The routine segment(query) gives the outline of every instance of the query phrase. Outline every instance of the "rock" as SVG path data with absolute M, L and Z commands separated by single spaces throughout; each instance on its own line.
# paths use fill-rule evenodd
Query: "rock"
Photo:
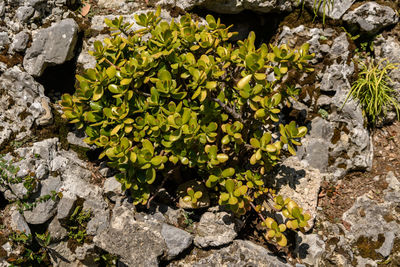
M 121 195 L 122 195 L 121 183 L 116 180 L 115 177 L 110 177 L 105 180 L 103 187 L 104 193 L 110 200 L 115 201 L 116 201 L 117 197 Z
M 177 256 L 186 249 L 192 244 L 193 238 L 190 234 L 185 231 L 175 227 L 169 225 L 164 223 L 162 226 L 161 230 L 161 234 L 163 237 L 168 249 L 167 254 L 167 260 L 171 260 Z
M 209 196 L 208 191 L 204 185 L 204 184 L 195 180 L 190 180 L 178 186 L 177 191 L 178 196 L 179 194 L 179 207 L 186 209 L 195 209 L 209 207 L 210 205 L 210 200 Z M 190 201 L 184 201 L 183 198 L 188 195 L 187 194 L 187 190 L 188 188 L 192 188 L 195 192 L 199 191 L 202 192 L 202 196 L 198 201 L 195 205 Z
M 51 237 L 52 242 L 59 242 L 63 240 L 68 234 L 67 230 L 60 224 L 60 222 L 57 217 L 54 217 L 48 227 L 48 229 L 47 229 Z
M 156 224 L 156 225 L 144 221 L 142 222 L 135 220 L 134 215 L 131 209 L 125 206 L 116 206 L 114 209 L 109 228 L 105 231 L 95 236 L 93 242 L 99 247 L 108 252 L 120 256 L 120 261 L 129 266 L 158 266 L 159 258 L 167 252 L 167 248 L 160 230 L 161 226 Z
M 324 12 L 326 17 L 329 18 L 337 20 L 341 18 L 352 5 L 355 1 L 356 0 L 324 0 L 318 10 L 318 15 L 323 16 Z M 307 7 L 314 10 L 317 4 L 317 6 L 318 6 L 320 2 L 319 1 L 311 0 L 305 0 L 305 3 Z M 324 5 L 325 3 L 325 7 L 324 9 Z
M 44 202 L 37 203 L 37 205 L 31 210 L 24 211 L 24 216 L 26 220 L 29 224 L 40 224 L 44 223 L 54 216 L 57 211 L 57 201 L 51 199 Z M 47 195 L 51 195 L 52 191 L 58 192 L 61 186 L 61 181 L 60 177 L 49 177 L 49 178 L 41 182 L 42 187 L 40 191 L 40 197 Z
M 352 27 L 354 31 L 359 30 L 364 33 L 371 35 L 373 35 L 377 33 L 381 30 L 389 26 L 393 25 L 397 23 L 399 18 L 395 11 L 388 6 L 380 5 L 374 2 L 368 2 L 349 12 L 343 16 L 343 20 Z
M 287 267 L 292 266 L 282 262 L 266 249 L 251 242 L 246 240 L 234 240 L 232 244 L 226 247 L 219 249 L 213 249 L 205 251 L 196 248 L 187 256 L 179 261 L 171 262 L 167 267 L 185 267 L 216 266 L 243 267 L 241 266 L 275 267 Z
M 195 229 L 195 233 L 194 244 L 198 247 L 203 248 L 212 247 L 216 247 L 227 244 L 231 243 L 236 237 L 238 232 L 242 226 L 242 222 L 234 217 L 233 215 L 226 212 L 205 212 L 201 217 L 200 222 L 196 225 Z
M 316 53 L 311 62 L 316 71 L 310 79 L 312 82 L 302 86 L 310 86 L 310 88 L 319 88 L 321 95 L 316 100 L 308 96 L 293 106 L 298 110 L 306 113 L 310 111 L 308 107 L 315 105 L 317 110 L 326 114 L 321 118 L 315 117 L 308 126 L 308 134 L 301 140 L 302 146 L 298 147 L 297 156 L 302 160 L 307 161 L 310 166 L 318 169 L 322 172 L 332 173 L 331 179 L 336 180 L 352 170 L 367 170 L 371 168 L 372 164 L 373 151 L 372 140 L 368 131 L 364 127 L 364 120 L 360 106 L 351 98 L 343 105 L 351 88 L 350 82 L 354 74 L 355 68 L 351 59 L 350 44 L 347 39 L 345 33 L 338 33 L 331 29 L 308 28 L 301 26 L 291 29 L 284 26 L 278 38 L 278 44 L 288 43 L 293 48 L 298 42 L 310 44 L 310 52 Z M 327 40 L 322 44 L 319 40 Z M 308 74 L 303 79 L 307 80 Z
M 0 17 L 2 17 L 4 15 L 5 11 L 5 4 L 4 0 L 0 0 Z
M 4 144 L 14 136 L 16 141 L 20 141 L 26 137 L 31 136 L 31 128 L 35 125 L 41 125 L 41 117 L 48 116 L 52 117 L 52 113 L 48 114 L 45 109 L 43 103 L 49 104 L 49 100 L 44 94 L 44 90 L 43 86 L 36 82 L 33 77 L 26 73 L 21 71 L 18 67 L 14 67 L 7 70 L 0 76 L 0 146 Z
M 34 76 L 41 76 L 47 66 L 59 65 L 73 58 L 74 54 L 74 51 L 78 36 L 78 24 L 72 19 L 65 19 L 48 28 L 40 30 L 33 36 L 33 41 L 31 47 L 27 49 L 26 54 L 24 58 L 23 65 L 28 73 Z
M 125 0 L 99 0 L 98 3 L 99 6 L 103 8 L 118 8 L 122 7 L 125 3 Z
M 31 231 L 28 225 L 23 216 L 18 210 L 15 206 L 12 206 L 9 211 L 10 221 L 8 222 L 9 227 L 14 231 L 24 232 L 27 235 L 31 234 Z M 4 217 L 7 218 L 7 216 Z
M 310 213 L 311 217 L 309 221 L 309 226 L 305 229 L 310 229 L 313 227 L 315 218 L 317 213 L 318 195 L 320 190 L 321 184 L 323 180 L 328 180 L 329 174 L 323 173 L 295 157 L 289 157 L 279 166 L 278 173 L 270 177 L 273 187 L 277 189 L 277 193 L 281 195 L 285 198 L 288 197 L 292 199 L 306 212 Z
M 15 16 L 17 20 L 23 23 L 27 22 L 34 14 L 35 10 L 33 7 L 29 6 L 22 6 L 17 9 L 16 14 Z
M 9 37 L 7 32 L 0 32 L 0 51 L 4 49 L 9 43 Z
M 57 209 L 57 214 L 56 218 L 61 221 L 67 221 L 72 214 L 74 210 L 77 199 L 76 197 L 71 198 L 69 197 L 63 197 L 59 202 Z
M 14 36 L 13 40 L 10 46 L 10 50 L 16 52 L 22 52 L 26 49 L 30 36 L 28 32 L 24 31 L 22 31 Z
M 84 148 L 86 148 L 90 149 L 91 147 L 86 143 L 82 140 L 86 137 L 84 133 L 72 132 L 68 132 L 67 139 L 68 143 L 74 145 Z
M 298 235 L 296 239 L 296 245 L 295 252 L 297 256 L 301 259 L 301 262 L 307 264 L 311 266 L 320 266 L 323 253 L 325 252 L 325 244 L 323 240 L 316 234 L 311 234 L 305 235 L 298 231 Z
M 236 14 L 241 12 L 245 10 L 251 10 L 256 12 L 269 13 L 274 12 L 276 13 L 289 12 L 299 5 L 299 2 L 295 1 L 269 0 L 203 0 L 186 0 L 182 1 L 166 0 L 162 0 L 157 2 L 160 4 L 174 4 L 179 7 L 185 10 L 190 10 L 196 7 L 204 8 L 210 10 L 214 12 L 228 14 Z
M 391 253 L 395 240 L 395 233 L 393 232 L 388 232 L 384 233 L 384 242 L 379 249 L 374 250 L 385 258 L 389 256 Z

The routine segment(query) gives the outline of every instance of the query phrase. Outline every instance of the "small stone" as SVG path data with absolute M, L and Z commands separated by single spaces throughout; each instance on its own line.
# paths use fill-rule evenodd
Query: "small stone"
M 385 240 L 381 247 L 380 248 L 375 250 L 377 252 L 383 256 L 384 258 L 388 257 L 391 253 L 394 244 L 395 238 L 396 237 L 394 232 L 385 232 L 384 235 Z
M 35 10 L 33 7 L 29 6 L 22 6 L 17 9 L 15 17 L 16 17 L 16 19 L 23 23 L 28 21 L 34 14 Z
M 57 216 L 56 216 L 58 220 L 63 221 L 68 220 L 71 215 L 72 215 L 76 200 L 78 200 L 76 198 L 62 197 L 58 205 L 57 212 Z
M 322 258 L 322 255 L 325 251 L 325 243 L 320 239 L 319 235 L 315 234 L 310 234 L 306 235 L 299 232 L 297 237 L 297 241 L 296 245 L 295 252 L 302 261 L 302 262 L 311 266 L 319 266 L 319 263 Z
M 186 249 L 192 244 L 193 239 L 191 235 L 187 232 L 178 228 L 171 226 L 167 224 L 163 224 L 161 230 L 161 234 L 163 237 L 168 249 L 167 254 L 167 260 L 173 259 Z

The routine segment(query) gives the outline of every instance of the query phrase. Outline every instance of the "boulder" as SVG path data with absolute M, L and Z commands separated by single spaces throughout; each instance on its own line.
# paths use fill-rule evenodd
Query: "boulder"
M 78 24 L 72 19 L 65 19 L 48 28 L 39 30 L 33 37 L 33 41 L 31 47 L 27 49 L 26 54 L 24 58 L 23 65 L 26 71 L 33 76 L 41 76 L 46 68 L 53 65 L 59 65 L 73 58 L 74 54 L 74 51 L 78 36 Z
M 187 232 L 178 228 L 172 226 L 164 223 L 162 226 L 161 230 L 161 234 L 163 237 L 167 247 L 167 260 L 170 260 L 176 257 L 191 245 L 193 241 L 193 237 Z
M 375 2 L 368 2 L 364 4 L 349 12 L 343 16 L 343 21 L 350 25 L 353 31 L 357 31 L 358 30 L 365 34 L 374 35 L 383 29 L 389 26 L 393 25 L 397 23 L 399 19 L 399 17 L 393 9 L 389 7 L 384 5 L 380 5 Z

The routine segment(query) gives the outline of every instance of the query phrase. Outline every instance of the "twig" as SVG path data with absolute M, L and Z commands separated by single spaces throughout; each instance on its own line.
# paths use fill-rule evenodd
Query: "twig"
M 253 209 L 258 215 L 262 220 L 263 221 L 265 221 L 265 219 L 261 213 L 257 211 L 256 207 L 255 206 L 252 202 L 249 202 L 251 207 L 253 208 Z
M 213 101 L 217 103 L 228 113 L 235 119 L 241 121 L 239 122 L 245 123 L 245 121 L 242 117 L 241 114 L 237 113 L 234 109 L 223 103 L 220 99 L 216 98 L 213 98 Z
M 118 70 L 120 70 L 120 68 L 114 64 L 109 60 L 106 58 L 105 57 L 105 61 L 116 68 Z

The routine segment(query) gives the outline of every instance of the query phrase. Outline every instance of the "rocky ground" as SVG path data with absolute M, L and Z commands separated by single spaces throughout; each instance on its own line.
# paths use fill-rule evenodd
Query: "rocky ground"
M 320 16 L 314 20 L 313 0 L 305 0 L 303 9 L 298 1 L 216 0 L 159 0 L 89 0 L 80 2 L 72 0 L 0 0 L 0 155 L 0 266 L 8 266 L 14 262 L 21 266 L 31 266 L 26 262 L 18 263 L 18 259 L 26 259 L 31 250 L 39 266 L 300 266 L 400 266 L 400 134 L 400 124 L 391 112 L 380 123 L 379 128 L 368 128 L 361 109 L 353 99 L 342 105 L 358 73 L 358 58 L 385 58 L 400 64 L 400 1 L 374 1 L 334 0 L 334 6 L 325 12 L 326 22 L 322 22 L 323 7 L 316 11 Z M 153 9 L 158 5 L 162 5 L 162 19 L 170 20 L 188 12 L 194 13 L 198 19 L 210 12 L 228 23 L 233 23 L 241 38 L 254 29 L 261 40 L 297 47 L 307 41 L 315 57 L 312 62 L 315 72 L 297 78 L 304 91 L 289 115 L 310 129 L 297 156 L 285 159 L 269 178 L 280 193 L 293 199 L 312 214 L 313 222 L 307 233 L 292 234 L 289 250 L 280 252 L 268 245 L 253 216 L 238 218 L 215 206 L 193 211 L 182 209 L 172 201 L 167 189 L 158 195 L 149 210 L 133 206 L 114 176 L 116 172 L 97 159 L 99 151 L 83 142 L 84 135 L 61 119 L 58 101 L 63 93 L 74 91 L 74 74 L 97 64 L 88 52 L 96 40 L 102 40 L 110 35 L 103 20 L 121 15 L 131 23 L 135 14 Z M 400 90 L 400 69 L 390 72 L 394 90 Z

